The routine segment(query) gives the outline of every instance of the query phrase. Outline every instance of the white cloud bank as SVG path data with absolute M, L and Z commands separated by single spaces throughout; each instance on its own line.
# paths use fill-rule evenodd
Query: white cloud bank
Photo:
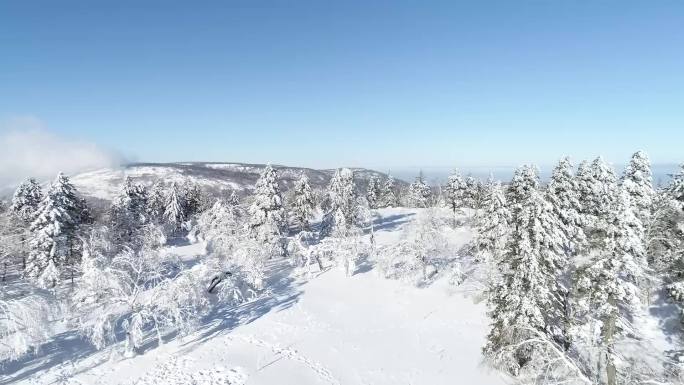
M 83 171 L 120 165 L 123 159 L 115 153 L 105 150 L 93 143 L 59 136 L 49 131 L 39 119 L 29 117 L 25 118 L 14 118 L 0 123 L 0 188 L 13 185 L 30 176 L 42 180 L 51 179 L 60 171 L 68 174 L 72 174 Z

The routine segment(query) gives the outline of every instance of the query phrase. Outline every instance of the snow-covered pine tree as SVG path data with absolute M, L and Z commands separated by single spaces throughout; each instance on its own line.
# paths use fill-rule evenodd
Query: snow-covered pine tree
M 278 176 L 276 170 L 269 164 L 264 168 L 256 184 L 254 194 L 254 199 L 249 209 L 250 218 L 249 227 L 256 239 L 267 242 L 274 246 L 280 243 L 281 237 L 285 229 L 286 221 L 282 198 L 278 182 Z
M 465 207 L 476 209 L 477 208 L 479 199 L 478 198 L 479 190 L 478 181 L 472 175 L 468 175 L 464 180 L 464 184 L 462 196 L 463 203 Z
M 359 221 L 359 204 L 356 189 L 354 183 L 354 176 L 353 171 L 347 168 L 337 169 L 331 180 L 328 189 L 326 200 L 326 212 L 323 219 L 323 224 L 322 231 L 323 235 L 333 235 L 343 237 L 357 228 Z
M 456 220 L 455 218 L 459 209 L 463 207 L 463 194 L 465 187 L 465 183 L 458 170 L 455 169 L 448 178 L 444 191 L 445 192 L 444 197 L 446 205 L 451 211 L 454 217 L 454 225 Z
M 614 190 L 615 197 L 611 198 L 613 205 L 606 213 L 606 217 L 598 221 L 603 227 L 600 231 L 603 235 L 602 242 L 594 245 L 589 265 L 580 270 L 577 282 L 577 292 L 587 295 L 589 307 L 585 310 L 587 318 L 597 320 L 601 330 L 600 357 L 594 357 L 595 363 L 606 371 L 602 379 L 608 385 L 618 384 L 620 358 L 616 349 L 616 342 L 620 339 L 634 334 L 629 321 L 641 311 L 638 281 L 644 277 L 646 267 L 642 224 L 632 210 L 629 193 L 622 189 Z M 602 179 L 608 183 L 616 183 L 611 179 L 607 179 Z M 602 191 L 611 191 L 608 186 Z
M 395 190 L 396 190 L 394 178 L 388 174 L 388 178 L 384 183 L 381 190 L 381 207 L 396 207 L 398 204 L 398 202 Z
M 164 186 L 160 181 L 156 181 L 152 186 L 149 191 L 148 202 L 148 215 L 151 221 L 160 224 L 164 223 L 165 219 L 164 215 L 166 206 L 166 190 Z
M 591 167 L 591 162 L 584 160 L 579 163 L 575 176 L 575 180 L 577 184 L 579 200 L 581 205 L 581 209 L 580 213 L 584 220 L 589 210 L 589 200 L 593 195 L 593 190 L 594 179 Z M 584 224 L 587 225 L 586 221 Z
M 375 175 L 371 175 L 368 181 L 368 185 L 367 189 L 366 198 L 370 209 L 374 209 L 379 208 L 381 203 L 381 196 L 382 192 L 379 178 Z
M 520 204 L 528 198 L 533 191 L 537 191 L 539 188 L 539 180 L 537 166 L 524 165 L 516 169 L 511 182 L 507 188 L 506 193 L 506 200 L 508 203 L 513 214 L 520 209 Z
M 110 210 L 110 225 L 113 242 L 116 246 L 121 246 L 130 244 L 133 239 L 143 226 L 150 222 L 150 219 L 147 189 L 143 185 L 134 183 L 129 176 L 124 181 L 119 194 L 115 199 Z
M 61 272 L 67 264 L 73 265 L 77 259 L 79 246 L 76 241 L 78 226 L 85 220 L 86 212 L 83 201 L 76 194 L 75 188 L 64 174 L 59 173 L 40 205 L 36 217 L 31 225 L 32 237 L 30 241 L 30 251 L 27 261 L 25 274 L 32 279 L 37 281 L 41 287 L 54 287 L 60 278 Z
M 652 210 L 649 223 L 646 227 L 646 242 L 651 266 L 660 274 L 664 281 L 668 283 L 666 287 L 669 296 L 679 307 L 681 320 L 684 324 L 684 257 L 684 198 L 684 165 L 681 165 L 678 173 L 673 175 L 670 184 L 663 190 L 657 193 L 652 206 Z
M 240 204 L 240 199 L 238 195 L 235 190 L 232 190 L 227 202 L 229 205 L 236 206 Z
M 183 189 L 183 198 L 184 211 L 187 218 L 199 213 L 201 211 L 203 202 L 202 191 L 197 183 L 193 183 L 189 181 L 184 184 Z
M 568 157 L 564 157 L 559 162 L 554 169 L 548 185 L 547 194 L 547 198 L 553 206 L 554 211 L 562 224 L 564 232 L 568 241 L 567 250 L 568 254 L 575 254 L 585 246 L 586 242 L 586 238 L 584 234 L 582 221 L 579 185 L 573 173 L 573 167 Z
M 502 281 L 493 288 L 489 301 L 492 323 L 483 352 L 489 362 L 517 376 L 538 376 L 537 370 L 549 357 L 548 349 L 556 344 L 563 315 L 560 303 L 563 289 L 558 283 L 558 276 L 563 270 L 565 262 L 563 247 L 564 238 L 551 204 L 546 201 L 538 188 L 539 183 L 535 167 L 523 166 L 517 170 L 509 189 L 512 207 L 511 228 L 503 256 L 499 263 Z
M 503 188 L 499 182 L 490 185 L 483 214 L 478 222 L 478 226 L 476 238 L 477 246 L 481 256 L 480 259 L 487 261 L 493 258 L 496 262 L 501 260 L 501 254 L 505 247 L 510 229 L 511 215 L 507 205 Z
M 16 216 L 24 222 L 29 223 L 34 219 L 43 196 L 42 190 L 37 181 L 33 178 L 29 178 L 20 185 L 14 193 L 10 207 L 10 211 Z
M 172 226 L 174 230 L 178 230 L 186 218 L 186 214 L 184 210 L 183 197 L 182 191 L 174 181 L 168 189 L 165 196 L 165 201 L 163 215 L 166 222 Z
M 610 217 L 612 211 L 615 206 L 615 201 L 619 195 L 618 192 L 619 187 L 617 181 L 614 169 L 599 156 L 591 164 L 586 175 L 583 171 L 580 181 L 580 185 L 582 208 L 582 219 L 585 226 L 585 234 L 589 243 L 589 248 L 600 247 L 605 237 L 605 230 L 608 226 L 606 222 Z
M 638 219 L 644 223 L 648 221 L 648 217 L 650 213 L 654 192 L 652 180 L 652 175 L 650 162 L 647 154 L 643 151 L 638 151 L 632 155 L 631 159 L 624 172 L 622 179 L 622 187 L 629 195 L 633 210 Z
M 676 201 L 682 211 L 684 211 L 684 164 L 682 164 L 678 173 L 671 176 L 672 178 L 669 184 L 666 189 L 667 193 Z
M 26 261 L 28 250 L 26 246 L 26 242 L 30 235 L 29 229 L 38 212 L 39 205 L 43 198 L 43 193 L 41 187 L 35 179 L 29 178 L 20 185 L 14 194 L 7 214 L 3 218 L 4 228 L 0 230 L 5 238 L 1 241 L 0 250 L 3 254 L 3 281 L 9 266 L 21 260 L 22 271 L 26 266 Z
M 300 231 L 308 231 L 310 226 L 309 222 L 313 216 L 315 207 L 314 196 L 307 177 L 303 172 L 295 183 L 294 188 L 294 193 L 292 205 L 292 211 L 295 223 Z
M 422 170 L 419 175 L 415 180 L 409 187 L 408 192 L 407 202 L 411 207 L 424 208 L 431 206 L 431 199 L 432 193 L 430 188 L 424 180 Z

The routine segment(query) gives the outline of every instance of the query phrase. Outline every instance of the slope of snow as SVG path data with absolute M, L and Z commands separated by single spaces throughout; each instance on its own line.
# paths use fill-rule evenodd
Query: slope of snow
M 235 191 L 239 194 L 245 194 L 252 189 L 265 165 L 234 163 L 144 163 L 130 165 L 119 168 L 108 168 L 83 173 L 72 176 L 71 180 L 79 191 L 84 195 L 101 199 L 109 200 L 118 194 L 125 177 L 132 177 L 135 181 L 150 185 L 158 181 L 163 184 L 192 182 L 208 190 L 216 192 Z M 334 170 L 317 170 L 304 168 L 273 165 L 278 170 L 281 187 L 284 191 L 290 188 L 303 172 L 307 175 L 313 187 L 320 188 L 327 186 Z M 383 177 L 381 173 L 375 171 L 363 169 L 355 169 L 356 175 L 355 179 L 360 189 L 365 190 L 368 178 L 372 175 Z M 397 181 L 397 185 L 401 186 L 403 182 Z
M 382 384 L 504 384 L 502 377 L 480 365 L 482 347 L 487 326 L 484 306 L 476 303 L 459 288 L 440 281 L 429 287 L 421 289 L 405 283 L 384 279 L 370 266 L 361 266 L 351 278 L 334 266 L 310 278 L 303 272 L 290 268 L 286 261 L 272 261 L 271 294 L 232 309 L 220 309 L 203 321 L 197 332 L 185 337 L 169 337 L 166 344 L 159 346 L 151 340 L 144 353 L 128 360 L 122 357 L 119 345 L 97 353 L 70 338 L 63 338 L 62 346 L 53 346 L 52 350 L 66 350 L 73 361 L 64 360 L 44 363 L 51 358 L 46 351 L 14 368 L 8 368 L 7 377 L 0 376 L 0 383 L 48 384 L 52 383 L 145 385 L 150 384 Z M 415 210 L 403 209 L 382 209 L 376 238 L 379 244 L 395 242 L 401 228 L 415 215 Z M 203 244 L 196 244 L 166 249 L 187 259 L 204 252 Z M 460 241 L 466 241 L 470 236 L 464 231 L 453 236 Z

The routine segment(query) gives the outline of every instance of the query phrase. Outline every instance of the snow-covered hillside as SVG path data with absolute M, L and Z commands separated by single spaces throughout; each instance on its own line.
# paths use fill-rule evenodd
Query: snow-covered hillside
M 454 384 L 503 384 L 501 376 L 481 366 L 481 351 L 487 326 L 484 306 L 474 300 L 466 285 L 455 286 L 442 279 L 425 288 L 418 288 L 410 283 L 385 279 L 372 264 L 361 264 L 353 276 L 347 277 L 337 268 L 326 266 L 326 270 L 312 275 L 292 268 L 284 259 L 270 261 L 270 294 L 234 308 L 219 309 L 203 320 L 197 331 L 185 337 L 167 337 L 165 345 L 158 346 L 152 337 L 142 354 L 130 359 L 122 358 L 119 345 L 97 352 L 73 334 L 59 335 L 38 353 L 7 364 L 0 379 L 0 384 L 18 383 L 33 384 L 208 384 Z M 379 247 L 396 242 L 403 228 L 415 218 L 417 209 L 382 209 L 376 221 L 375 237 Z M 166 252 L 179 254 L 187 261 L 204 254 L 203 243 L 166 248 Z M 452 241 L 460 243 L 468 241 L 470 233 L 467 227 L 452 232 Z
M 143 163 L 127 165 L 120 168 L 108 168 L 87 172 L 72 176 L 72 181 L 81 193 L 88 196 L 109 200 L 117 194 L 125 178 L 130 177 L 137 182 L 148 184 L 159 182 L 163 184 L 191 182 L 198 184 L 208 191 L 218 192 L 225 191 L 235 191 L 241 195 L 246 195 L 252 190 L 259 176 L 265 165 L 238 163 L 205 163 L 193 162 L 191 163 Z M 329 182 L 334 170 L 322 170 L 274 165 L 279 174 L 279 182 L 283 190 L 288 190 L 302 173 L 306 174 L 312 186 L 316 188 L 324 188 Z M 372 174 L 384 179 L 386 175 L 376 171 L 364 169 L 354 169 L 356 182 L 364 190 L 368 179 Z

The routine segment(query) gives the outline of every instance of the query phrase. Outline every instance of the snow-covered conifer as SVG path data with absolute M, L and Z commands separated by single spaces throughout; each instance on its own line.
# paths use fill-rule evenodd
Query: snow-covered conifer
M 148 203 L 148 214 L 151 220 L 152 221 L 159 224 L 164 223 L 165 219 L 164 215 L 166 207 L 166 190 L 163 184 L 158 181 L 156 181 L 149 190 Z
M 514 212 L 520 209 L 520 204 L 526 200 L 533 192 L 539 190 L 539 180 L 537 166 L 528 165 L 524 165 L 516 169 L 511 182 L 507 188 L 506 193 L 506 199 L 511 208 L 511 211 Z
M 293 200 L 291 209 L 294 217 L 294 220 L 300 231 L 305 231 L 309 230 L 309 222 L 313 216 L 315 207 L 314 197 L 306 174 L 302 173 L 298 180 L 295 183 Z
M 553 206 L 556 215 L 562 224 L 564 232 L 568 241 L 567 250 L 570 253 L 576 253 L 586 244 L 586 238 L 584 234 L 582 218 L 581 214 L 582 208 L 580 201 L 580 194 L 578 182 L 573 174 L 573 167 L 568 157 L 564 157 L 559 162 L 554 169 L 548 185 L 547 194 L 547 198 Z
M 580 194 L 582 206 L 582 219 L 585 226 L 585 234 L 590 244 L 590 248 L 595 246 L 591 244 L 599 243 L 603 241 L 607 223 L 618 196 L 618 189 L 617 178 L 613 168 L 600 157 L 598 157 L 588 166 L 581 167 L 578 171 L 578 181 L 580 184 Z
M 74 264 L 74 252 L 80 247 L 76 243 L 76 232 L 85 215 L 84 201 L 77 196 L 75 188 L 64 174 L 60 173 L 50 187 L 45 197 L 41 203 L 35 219 L 31 225 L 32 237 L 30 241 L 30 251 L 26 267 L 26 275 L 38 281 L 42 287 L 53 287 L 59 279 L 61 269 L 66 263 Z
M 185 220 L 186 216 L 183 201 L 184 203 L 182 191 L 174 181 L 168 189 L 165 196 L 165 201 L 163 214 L 165 219 L 174 229 L 178 229 Z
M 380 207 L 381 201 L 381 196 L 382 192 L 379 178 L 373 174 L 369 179 L 368 182 L 366 197 L 368 204 L 371 209 L 375 209 Z
M 672 175 L 672 179 L 666 189 L 667 193 L 677 202 L 683 212 L 684 210 L 684 164 L 682 164 L 678 173 Z
M 478 205 L 479 199 L 478 195 L 480 191 L 478 180 L 471 175 L 469 175 L 465 178 L 462 193 L 462 199 L 464 207 L 472 208 L 476 209 Z
M 600 245 L 595 245 L 590 264 L 580 270 L 577 286 L 578 292 L 588 296 L 588 307 L 585 311 L 588 318 L 597 320 L 601 330 L 600 356 L 594 359 L 605 371 L 605 376 L 601 376 L 607 384 L 616 384 L 619 376 L 619 355 L 616 349 L 616 341 L 633 333 L 629 321 L 640 312 L 640 294 L 638 282 L 645 274 L 645 251 L 643 245 L 643 229 L 641 223 L 632 210 L 629 192 L 620 189 L 606 218 L 602 221 L 605 225 L 602 232 L 604 237 Z
M 575 176 L 575 180 L 577 184 L 578 196 L 581 206 L 581 216 L 584 218 L 589 210 L 589 201 L 593 195 L 593 190 L 594 179 L 591 167 L 591 162 L 584 160 L 579 163 Z
M 397 201 L 395 182 L 394 178 L 389 174 L 387 179 L 384 183 L 381 190 L 381 207 L 396 207 L 398 204 L 398 199 Z
M 354 176 L 353 171 L 347 168 L 337 169 L 331 180 L 328 189 L 326 200 L 326 212 L 323 219 L 323 227 L 322 231 L 324 235 L 336 235 L 343 236 L 356 228 L 360 220 L 359 204 L 356 189 L 354 183 Z
M 129 176 L 124 181 L 119 194 L 115 199 L 110 210 L 110 219 L 112 238 L 115 244 L 120 246 L 128 244 L 132 241 L 143 226 L 150 222 L 150 219 L 147 190 L 143 185 L 134 183 Z
M 484 211 L 479 220 L 476 238 L 477 246 L 481 254 L 485 256 L 483 259 L 487 261 L 492 257 L 496 260 L 500 260 L 501 254 L 505 247 L 510 229 L 511 215 L 506 203 L 505 195 L 501 183 L 497 182 L 490 185 Z
M 227 203 L 231 205 L 236 206 L 240 204 L 240 199 L 238 195 L 235 190 L 232 190 L 230 195 L 228 199 Z
M 432 193 L 430 188 L 424 180 L 423 174 L 421 172 L 414 182 L 409 185 L 408 191 L 407 202 L 411 207 L 424 208 L 431 206 L 431 199 Z
M 527 368 L 534 368 L 537 362 L 542 362 L 548 357 L 546 341 L 554 341 L 557 333 L 554 326 L 559 324 L 562 313 L 559 303 L 563 289 L 558 282 L 558 276 L 564 267 L 563 237 L 552 207 L 545 199 L 537 187 L 539 183 L 535 167 L 522 166 L 516 172 L 508 192 L 513 204 L 511 230 L 507 240 L 504 255 L 499 264 L 502 281 L 493 288 L 489 301 L 492 324 L 484 349 L 485 357 L 493 364 L 506 370 L 514 375 L 522 375 Z
M 647 155 L 644 151 L 637 151 L 632 157 L 624 172 L 622 179 L 622 187 L 629 195 L 634 212 L 638 219 L 645 223 L 648 219 L 654 194 L 650 161 Z
M 184 210 L 186 217 L 190 217 L 200 212 L 202 208 L 203 200 L 203 195 L 201 190 L 198 184 L 189 182 L 186 182 L 183 188 L 183 200 Z
M 464 207 L 463 200 L 463 195 L 465 187 L 465 183 L 458 170 L 454 170 L 450 176 L 449 176 L 444 190 L 445 190 L 444 198 L 447 206 L 452 212 L 455 220 L 455 216 L 460 208 Z
M 254 199 L 249 209 L 250 219 L 249 226 L 256 238 L 274 244 L 279 243 L 285 228 L 286 223 L 282 197 L 278 183 L 278 176 L 276 170 L 269 164 L 263 170 L 256 184 L 254 194 Z
M 42 188 L 34 178 L 29 178 L 20 185 L 14 193 L 10 207 L 10 211 L 20 219 L 30 223 L 34 218 L 38 210 L 39 205 L 43 198 Z

